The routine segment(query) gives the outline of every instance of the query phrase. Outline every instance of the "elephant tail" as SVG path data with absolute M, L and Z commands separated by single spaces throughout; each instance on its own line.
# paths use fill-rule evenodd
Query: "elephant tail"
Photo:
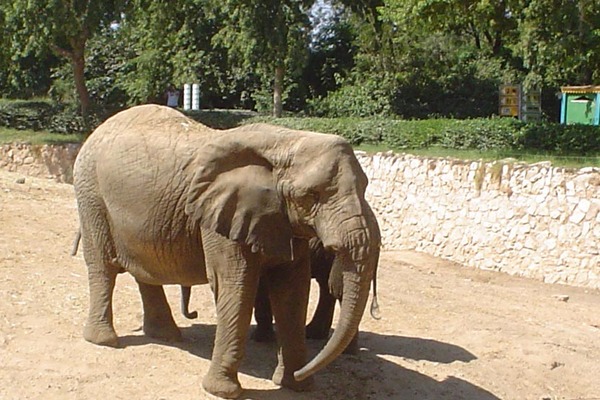
M 372 288 L 373 286 L 373 296 L 370 307 L 370 311 L 371 317 L 377 320 L 380 320 L 381 318 L 380 310 L 378 302 L 377 293 L 377 270 L 378 268 L 376 267 L 373 273 Z
M 72 245 L 71 256 L 75 256 L 77 254 L 79 245 L 81 238 L 81 230 L 79 229 L 76 234 L 75 238 Z

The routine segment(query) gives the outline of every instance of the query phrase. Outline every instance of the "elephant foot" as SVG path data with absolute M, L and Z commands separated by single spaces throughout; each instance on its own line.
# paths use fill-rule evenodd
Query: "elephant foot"
M 306 330 L 306 338 L 310 339 L 319 340 L 327 339 L 329 336 L 329 327 L 325 327 L 314 324 L 310 323 L 312 324 L 307 325 Z
M 117 336 L 113 328 L 108 326 L 87 324 L 84 329 L 83 336 L 86 341 L 99 345 L 113 347 L 119 347 L 119 341 Z
M 177 342 L 182 341 L 182 335 L 180 330 L 176 325 L 166 324 L 149 324 L 145 322 L 143 329 L 144 333 L 149 337 L 170 342 Z
M 274 330 L 272 325 L 266 327 L 258 325 L 254 330 L 251 335 L 251 339 L 256 342 L 274 342 L 276 338 Z
M 278 365 L 273 375 L 272 380 L 276 385 L 284 387 L 299 392 L 308 391 L 313 388 L 314 380 L 312 376 L 302 381 L 296 381 L 293 375 L 293 373 L 289 374 L 284 373 L 285 368 Z
M 238 377 L 232 378 L 222 374 L 212 373 L 210 372 L 204 377 L 202 385 L 205 391 L 215 396 L 228 399 L 235 399 L 239 397 L 243 390 L 237 378 Z

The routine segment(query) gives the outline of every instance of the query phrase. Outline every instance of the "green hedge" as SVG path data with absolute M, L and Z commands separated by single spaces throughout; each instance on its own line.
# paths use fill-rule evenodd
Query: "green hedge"
M 383 145 L 393 149 L 422 148 L 437 146 L 453 149 L 472 149 L 484 151 L 493 150 L 503 151 L 512 150 L 549 153 L 557 155 L 577 156 L 600 155 L 600 127 L 587 125 L 564 125 L 546 122 L 528 123 L 509 118 L 483 118 L 462 120 L 452 119 L 400 120 L 381 118 L 284 118 L 278 119 L 261 117 L 247 120 L 247 122 L 266 122 L 285 126 L 290 128 L 310 130 L 341 135 L 354 145 L 367 144 Z
M 5 100 L 0 103 L 0 126 L 21 130 L 45 131 L 62 134 L 86 133 L 101 122 L 102 118 L 93 114 L 90 118 L 89 127 L 88 127 L 75 106 L 58 103 L 49 100 L 31 101 L 7 101 Z
M 186 112 L 191 117 L 211 127 L 223 129 L 249 123 L 264 122 L 285 126 L 290 128 L 335 134 L 345 137 L 352 145 L 371 144 L 397 149 L 414 149 L 438 146 L 453 149 L 464 149 L 509 151 L 542 152 L 556 155 L 579 156 L 600 155 L 600 127 L 585 125 L 562 125 L 548 122 L 526 123 L 510 118 L 447 119 L 403 120 L 379 117 L 365 118 L 354 117 L 338 118 L 305 118 L 289 117 L 277 119 L 261 116 L 248 111 L 214 110 Z M 100 116 L 113 114 L 106 112 L 93 114 L 88 129 L 74 107 L 47 101 L 4 101 L 0 102 L 0 126 L 17 129 L 44 130 L 55 133 L 85 133 L 97 126 L 105 117 Z
M 8 127 L 20 130 L 47 130 L 51 116 L 57 112 L 57 105 L 48 101 L 4 101 L 0 105 L 0 126 Z

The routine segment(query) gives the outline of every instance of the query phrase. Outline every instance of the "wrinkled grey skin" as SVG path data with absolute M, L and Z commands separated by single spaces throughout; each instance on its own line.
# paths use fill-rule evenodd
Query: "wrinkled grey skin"
M 86 340 L 101 345 L 118 346 L 118 338 L 113 326 L 112 295 L 117 274 L 127 272 L 134 276 L 139 286 L 144 310 L 144 334 L 167 340 L 179 340 L 181 334 L 173 319 L 162 286 L 166 284 L 189 286 L 209 283 L 214 294 L 217 311 L 217 327 L 210 369 L 203 381 L 204 390 L 225 398 L 235 398 L 243 392 L 236 375 L 242 359 L 260 277 L 265 280 L 277 326 L 278 364 L 273 376 L 274 383 L 298 390 L 310 388 L 311 376 L 334 360 L 346 347 L 356 333 L 367 303 L 370 284 L 379 258 L 380 234 L 376 218 L 364 198 L 367 180 L 349 144 L 340 137 L 286 129 L 260 124 L 224 131 L 212 130 L 167 107 L 148 105 L 133 108 L 115 115 L 96 129 L 82 146 L 74 166 L 74 186 L 77 199 L 84 256 L 88 268 L 90 307 L 84 334 Z M 342 304 L 337 328 L 320 353 L 307 363 L 304 327 L 310 282 L 310 269 L 308 239 L 318 236 L 326 249 L 333 252 L 342 265 Z

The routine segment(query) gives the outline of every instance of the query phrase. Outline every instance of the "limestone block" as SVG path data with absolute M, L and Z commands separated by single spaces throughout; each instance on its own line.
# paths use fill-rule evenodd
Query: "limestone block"
M 569 217 L 569 221 L 574 224 L 578 224 L 583 221 L 586 215 L 586 212 L 583 212 L 578 206 Z

